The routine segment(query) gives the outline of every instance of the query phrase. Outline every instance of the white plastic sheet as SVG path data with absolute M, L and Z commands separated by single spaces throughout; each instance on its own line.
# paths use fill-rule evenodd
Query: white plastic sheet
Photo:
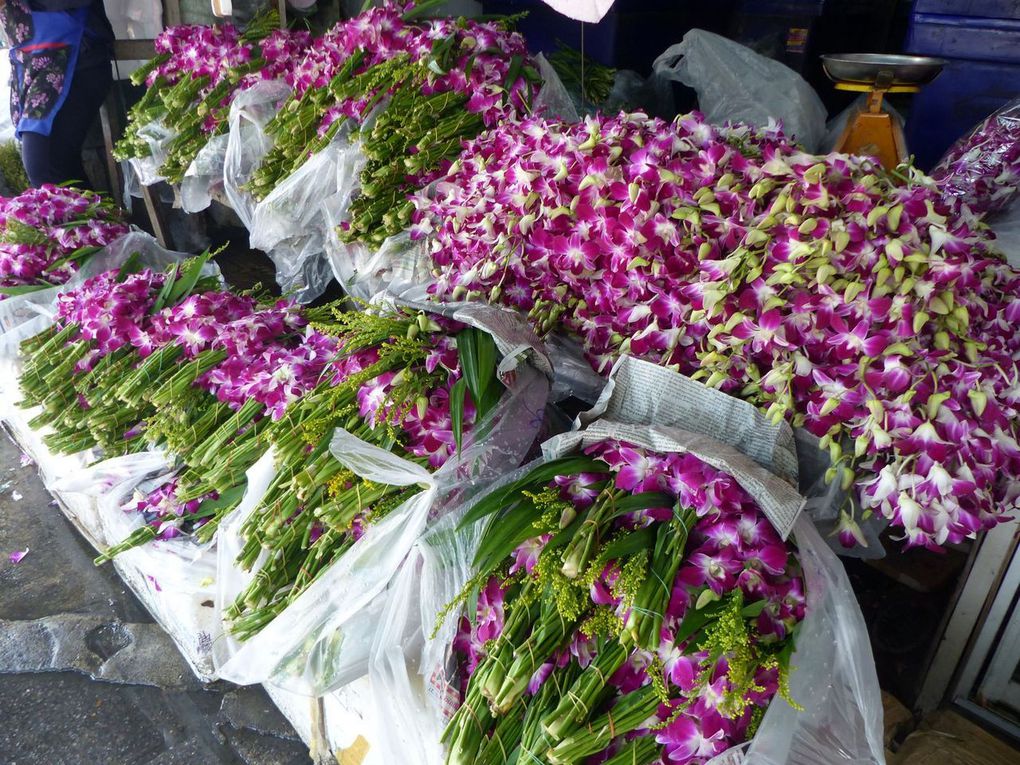
M 223 134 L 212 137 L 199 152 L 185 173 L 180 186 L 180 201 L 182 209 L 188 213 L 198 213 L 208 208 L 215 196 L 223 193 L 224 166 L 229 134 Z
M 713 759 L 710 765 L 809 765 L 847 763 L 858 765 L 884 765 L 882 706 L 867 630 L 841 564 L 818 535 L 807 515 L 801 514 L 794 525 L 794 536 L 804 569 L 809 610 L 801 626 L 792 663 L 791 696 L 805 711 L 797 711 L 779 697 L 773 700 L 753 741 Z M 387 760 L 439 765 L 445 760 L 438 738 L 459 702 L 451 647 L 457 620 L 452 614 L 437 626 L 438 615 L 456 596 L 473 574 L 471 563 L 485 522 L 457 530 L 458 516 L 448 514 L 416 543 L 395 584 L 374 645 L 370 670 L 375 706 L 382 727 L 391 732 L 385 743 Z M 705 424 L 695 410 L 672 406 L 660 390 L 638 389 L 617 384 L 602 403 L 612 412 L 654 414 L 645 424 L 663 432 L 703 432 Z M 772 435 L 762 433 L 749 441 L 746 428 L 716 432 L 718 441 L 742 449 L 754 443 L 754 460 L 770 453 L 782 457 L 774 467 L 780 475 L 786 472 L 792 435 L 784 424 Z M 594 419 L 601 433 L 632 432 L 636 423 Z M 546 460 L 561 455 L 568 441 L 558 437 L 544 446 Z M 758 412 L 751 406 L 736 400 L 734 409 L 744 409 L 748 424 L 756 424 Z M 525 468 L 499 482 L 504 484 L 524 474 Z
M 281 104 L 292 92 L 284 81 L 267 81 L 256 84 L 251 88 L 237 95 L 230 105 L 228 139 L 223 171 L 224 191 L 230 205 L 247 229 L 251 230 L 255 201 L 244 188 L 252 173 L 272 147 L 271 138 L 265 134 L 265 126 L 277 112 Z
M 150 186 L 165 180 L 165 176 L 159 172 L 167 157 L 167 148 L 172 140 L 176 137 L 176 133 L 157 120 L 139 128 L 138 135 L 144 139 L 150 150 L 149 156 L 129 158 L 128 162 L 138 182 L 143 186 Z
M 341 687 L 367 672 L 369 655 L 390 584 L 416 539 L 430 526 L 523 459 L 543 424 L 550 366 L 533 334 L 514 313 L 485 306 L 446 306 L 441 312 L 491 333 L 504 358 L 498 371 L 507 388 L 498 406 L 476 430 L 486 434 L 433 474 L 417 465 L 360 440 L 338 428 L 331 444 L 332 455 L 349 469 L 371 481 L 396 486 L 419 486 L 423 489 L 367 531 L 350 550 L 262 631 L 242 645 L 226 634 L 217 639 L 214 654 L 220 677 L 241 684 L 267 682 L 293 692 L 321 695 Z M 237 572 L 234 561 L 242 545 L 239 529 L 258 503 L 275 474 L 272 457 L 267 455 L 248 473 L 248 490 L 241 505 L 223 522 L 218 537 L 220 566 L 217 600 L 221 607 L 230 604 L 251 580 L 262 561 L 257 562 L 252 572 Z
M 704 30 L 694 29 L 685 35 L 682 42 L 668 48 L 652 64 L 655 76 L 683 83 L 697 92 L 700 109 L 711 123 L 744 122 L 761 127 L 773 120 L 781 122 L 786 133 L 810 151 L 818 150 L 825 132 L 826 110 L 817 94 L 801 76 L 785 65 L 756 53 L 745 46 Z

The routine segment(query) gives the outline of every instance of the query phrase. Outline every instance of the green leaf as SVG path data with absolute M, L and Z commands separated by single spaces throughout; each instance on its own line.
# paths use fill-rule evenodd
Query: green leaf
M 755 618 L 760 615 L 768 603 L 767 599 L 762 599 L 742 608 L 741 615 L 747 618 Z
M 650 549 L 654 545 L 655 535 L 653 527 L 648 526 L 629 533 L 608 544 L 600 555 L 607 560 L 615 560 L 630 556 L 642 551 Z
M 130 255 L 120 267 L 118 271 L 117 281 L 122 282 L 128 276 L 141 270 L 141 253 L 135 252 Z
M 656 507 L 668 508 L 674 506 L 675 498 L 662 492 L 644 492 L 637 494 L 629 495 L 615 502 L 612 514 L 606 518 L 610 520 L 629 513 L 637 512 Z
M 163 309 L 177 279 L 181 269 L 181 264 L 178 263 L 173 266 L 168 273 L 167 277 L 151 308 L 150 313 L 155 314 Z M 124 274 L 122 269 L 119 278 L 123 278 Z
M 467 390 L 465 378 L 463 376 L 450 388 L 450 407 L 453 432 L 458 456 L 460 455 L 462 448 L 464 403 Z
M 481 519 L 502 509 L 513 496 L 524 490 L 537 485 L 542 485 L 549 482 L 557 475 L 572 475 L 583 472 L 593 472 L 602 473 L 606 472 L 606 464 L 585 456 L 572 456 L 555 460 L 539 465 L 523 477 L 491 492 L 470 508 L 458 527 L 464 528 Z
M 0 294 L 14 296 L 26 294 L 50 288 L 55 285 L 45 283 L 43 284 L 27 285 L 23 285 L 4 287 L 0 287 Z
M 177 303 L 189 294 L 201 276 L 201 271 L 212 256 L 211 252 L 207 250 L 199 256 L 189 259 L 186 263 L 183 271 L 175 282 L 173 289 L 168 298 L 168 304 L 173 305 Z
M 542 518 L 532 502 L 519 502 L 503 516 L 492 518 L 484 534 L 474 559 L 474 564 L 480 572 L 490 573 L 501 565 L 506 558 L 520 545 L 529 539 L 538 535 L 539 531 L 534 524 Z

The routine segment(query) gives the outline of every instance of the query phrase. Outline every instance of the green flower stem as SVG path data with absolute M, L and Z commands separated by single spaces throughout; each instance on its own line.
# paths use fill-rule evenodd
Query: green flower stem
M 613 739 L 639 729 L 659 708 L 661 701 L 654 687 L 649 685 L 622 697 L 607 713 L 598 717 L 583 729 L 560 742 L 546 754 L 548 761 L 554 765 L 573 765 L 607 748 Z
M 655 546 L 648 572 L 637 593 L 625 626 L 625 632 L 635 644 L 646 650 L 654 650 L 658 645 L 665 612 L 671 596 L 673 582 L 682 559 L 689 532 L 697 518 L 694 509 L 676 510 L 670 523 L 660 523 L 657 530 Z
M 602 700 L 608 679 L 625 663 L 629 652 L 616 639 L 602 642 L 594 659 L 565 693 L 557 706 L 542 722 L 542 728 L 552 740 L 559 741 L 578 728 L 583 726 L 591 716 L 598 703 Z

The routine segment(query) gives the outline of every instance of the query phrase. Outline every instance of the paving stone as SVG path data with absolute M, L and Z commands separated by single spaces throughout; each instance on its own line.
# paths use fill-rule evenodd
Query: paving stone
M 227 729 L 226 733 L 229 743 L 245 765 L 310 765 L 311 761 L 307 749 L 301 742 L 262 735 L 250 730 Z
M 260 733 L 285 738 L 296 739 L 297 736 L 290 724 L 261 688 L 245 687 L 226 693 L 223 697 L 220 713 L 221 719 L 235 729 L 247 729 Z
M 123 687 L 93 682 L 84 676 L 68 673 L 38 674 L 0 676 L 0 761 L 9 765 L 36 765 L 40 763 L 59 763 L 63 765 L 142 765 L 164 750 L 165 744 L 162 734 L 153 725 L 147 714 L 160 714 L 163 708 L 154 689 L 149 694 L 123 693 Z
M 30 621 L 0 620 L 0 673 L 10 673 L 75 670 L 85 673 L 95 679 L 123 683 L 149 685 L 165 688 L 197 688 L 201 686 L 168 636 L 156 624 L 127 624 L 107 621 L 92 615 L 63 614 Z
M 0 765 L 285 765 L 309 763 L 306 749 L 261 688 L 240 689 L 223 681 L 200 686 L 172 642 L 109 566 L 94 567 L 93 551 L 51 501 L 32 465 L 21 466 L 19 449 L 0 433 Z M 8 563 L 8 553 L 28 547 L 31 553 L 18 565 Z

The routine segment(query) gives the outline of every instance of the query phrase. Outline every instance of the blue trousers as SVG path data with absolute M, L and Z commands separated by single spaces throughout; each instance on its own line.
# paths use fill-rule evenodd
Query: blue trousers
M 76 187 L 91 188 L 82 161 L 82 150 L 88 133 L 112 85 L 112 75 L 109 62 L 80 68 L 75 71 L 66 99 L 54 118 L 50 135 L 24 131 L 21 138 L 21 150 L 23 163 L 32 186 L 37 187 L 46 183 L 58 184 L 73 181 Z

